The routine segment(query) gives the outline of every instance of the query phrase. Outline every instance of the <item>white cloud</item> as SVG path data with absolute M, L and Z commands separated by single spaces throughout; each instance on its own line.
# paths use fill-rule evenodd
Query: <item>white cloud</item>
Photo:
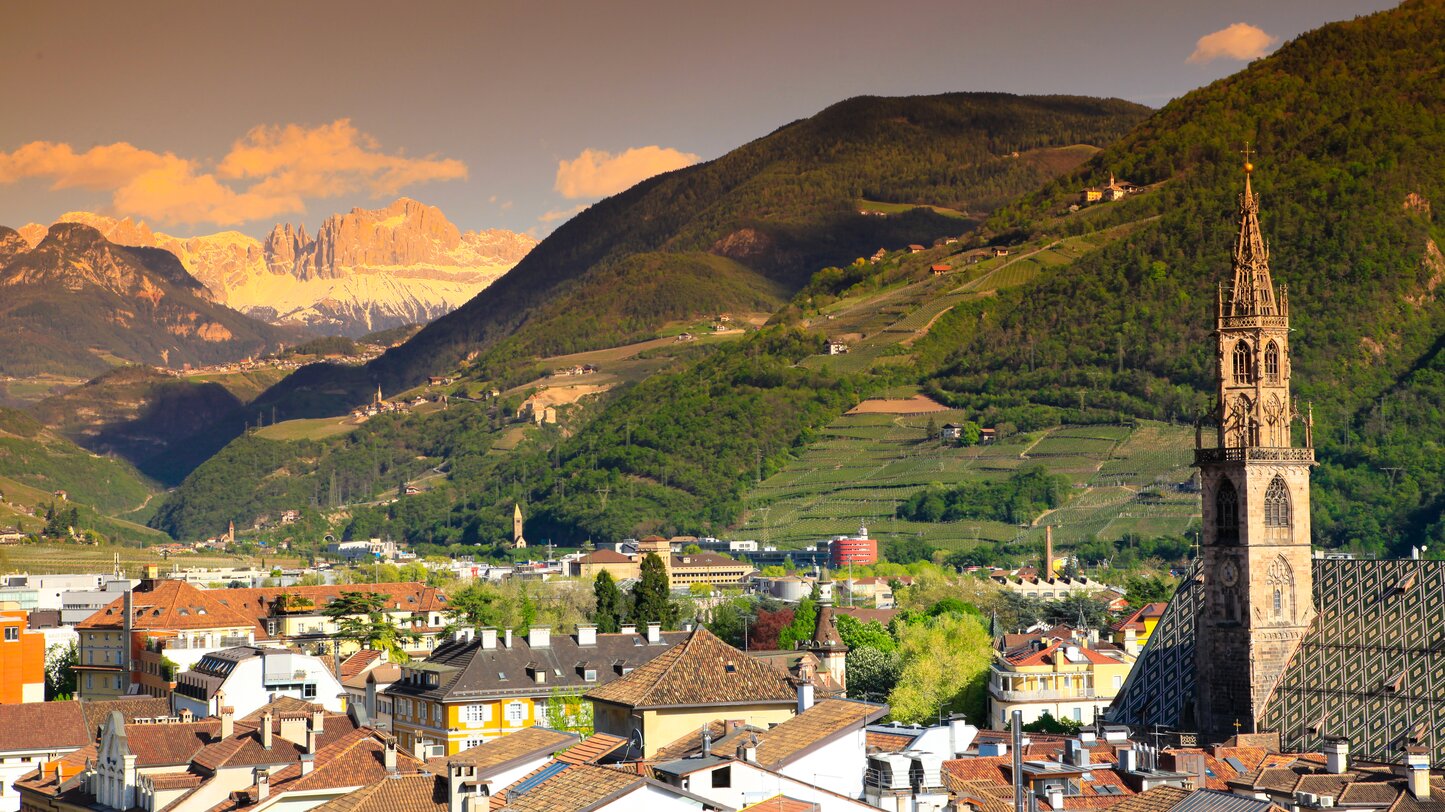
M 576 159 L 559 161 L 555 184 L 555 190 L 568 199 L 605 197 L 622 191 L 647 178 L 697 163 L 700 156 L 673 149 L 653 145 L 631 148 L 617 155 L 603 150 L 584 149 Z
M 363 192 L 375 198 L 395 194 L 407 186 L 428 181 L 466 178 L 466 166 L 459 161 L 429 156 L 418 158 L 383 151 L 378 141 L 359 131 L 345 118 L 314 128 L 293 125 L 255 127 L 235 143 L 211 172 L 204 162 L 140 148 L 124 142 L 98 146 L 80 153 L 65 143 L 30 142 L 9 153 L 0 152 L 0 186 L 29 178 L 50 180 L 52 189 L 76 187 L 110 191 L 116 215 L 142 217 L 165 223 L 233 225 L 305 211 L 305 198 L 326 198 Z
M 1186 61 L 1190 63 L 1205 63 L 1220 59 L 1247 61 L 1266 55 L 1278 42 L 1279 38 L 1269 34 L 1254 25 L 1239 22 L 1199 38 L 1194 51 Z
M 551 210 L 546 212 L 538 218 L 541 223 L 551 223 L 566 220 L 590 207 L 584 204 L 567 209 Z

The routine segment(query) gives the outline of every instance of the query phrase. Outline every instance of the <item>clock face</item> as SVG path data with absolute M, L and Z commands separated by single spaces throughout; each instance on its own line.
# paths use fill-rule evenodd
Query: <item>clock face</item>
M 1238 581 L 1238 569 L 1233 561 L 1227 560 L 1221 565 L 1219 574 L 1221 582 L 1227 586 L 1232 586 Z

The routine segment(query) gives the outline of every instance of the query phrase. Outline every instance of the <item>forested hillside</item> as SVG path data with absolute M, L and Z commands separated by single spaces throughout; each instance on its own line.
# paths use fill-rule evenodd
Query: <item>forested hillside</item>
M 1209 336 L 1215 285 L 1228 274 L 1245 142 L 1251 146 L 1276 284 L 1288 284 L 1292 308 L 1294 380 L 1300 401 L 1314 403 L 1322 465 L 1315 477 L 1314 526 L 1317 543 L 1380 551 L 1445 537 L 1445 464 L 1438 452 L 1441 424 L 1440 338 L 1445 332 L 1445 306 L 1437 289 L 1445 275 L 1439 207 L 1445 199 L 1445 93 L 1445 4 L 1409 1 L 1395 10 L 1314 30 L 1243 71 L 1175 101 L 1073 174 L 994 214 L 985 228 L 996 237 L 1062 233 L 1159 216 L 1149 227 L 1075 264 L 1070 271 L 948 313 L 930 340 L 952 342 L 951 361 L 931 380 L 935 393 L 953 405 L 977 410 L 985 419 L 1019 413 L 1027 403 L 1051 407 L 1028 410 L 1037 421 L 1077 418 L 1080 408 L 1187 421 L 1210 407 L 1213 343 Z M 1103 219 L 1058 218 L 1082 186 L 1101 183 L 1110 175 L 1160 187 L 1112 206 Z

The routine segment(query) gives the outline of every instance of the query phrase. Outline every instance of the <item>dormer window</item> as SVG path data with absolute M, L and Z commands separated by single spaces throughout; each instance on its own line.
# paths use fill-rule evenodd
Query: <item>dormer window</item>
M 597 682 L 597 671 L 593 668 L 586 668 L 583 674 L 585 682 Z

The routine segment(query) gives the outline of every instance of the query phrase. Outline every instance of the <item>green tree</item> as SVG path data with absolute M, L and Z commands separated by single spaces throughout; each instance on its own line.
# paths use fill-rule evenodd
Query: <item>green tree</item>
M 712 633 L 729 644 L 741 649 L 745 644 L 745 634 L 753 608 L 753 602 L 747 597 L 739 597 L 720 604 L 713 608 L 711 616 L 705 624 Z
M 1045 710 L 1041 714 L 1039 718 L 1022 726 L 1023 731 L 1027 732 L 1053 734 L 1074 735 L 1078 733 L 1082 727 L 1082 723 L 1064 718 L 1055 718 L 1049 711 Z
M 584 737 L 592 735 L 594 728 L 593 703 L 583 697 L 583 692 L 579 689 L 553 688 L 546 703 L 543 715 L 545 726 L 554 730 L 574 733 Z
M 332 636 L 337 646 L 344 641 L 352 641 L 362 648 L 386 651 L 394 662 L 405 662 L 410 659 L 402 646 L 408 635 L 392 623 L 385 613 L 386 597 L 382 593 L 362 591 L 344 591 L 321 610 L 323 614 L 334 621 L 336 629 Z
M 1129 577 L 1125 583 L 1127 600 L 1132 607 L 1138 608 L 1148 603 L 1168 601 L 1172 596 L 1175 589 L 1174 583 L 1161 577 L 1142 575 Z
M 850 614 L 835 614 L 835 623 L 842 641 L 851 650 L 870 648 L 885 652 L 894 652 L 897 647 L 896 642 L 886 629 L 876 620 L 870 620 L 866 624 Z
M 846 663 L 849 697 L 878 702 L 886 701 L 897 685 L 903 670 L 901 657 L 897 651 L 876 649 L 869 645 L 850 650 L 846 657 Z
M 54 701 L 72 698 L 77 690 L 77 681 L 74 669 L 79 660 L 77 644 L 73 642 L 67 645 L 55 644 L 47 648 L 45 662 L 45 701 Z
M 614 633 L 619 632 L 623 613 L 623 597 L 611 573 L 604 569 L 595 576 L 593 588 L 596 603 L 592 621 L 597 625 L 599 633 Z
M 668 576 L 663 561 L 656 553 L 647 553 L 642 562 L 640 579 L 633 589 L 630 619 L 637 624 L 660 623 L 664 629 L 675 628 L 678 616 L 678 609 L 671 599 Z
M 899 652 L 902 663 L 901 677 L 887 699 L 894 719 L 908 724 L 935 721 L 939 714 L 962 713 L 976 723 L 984 723 L 987 680 L 993 652 L 990 638 L 985 627 L 975 617 L 946 614 L 902 626 L 898 631 Z
M 810 597 L 800 601 L 791 622 L 779 632 L 778 646 L 780 649 L 791 650 L 798 647 L 798 643 L 811 640 L 815 630 L 818 612 L 815 600 Z

